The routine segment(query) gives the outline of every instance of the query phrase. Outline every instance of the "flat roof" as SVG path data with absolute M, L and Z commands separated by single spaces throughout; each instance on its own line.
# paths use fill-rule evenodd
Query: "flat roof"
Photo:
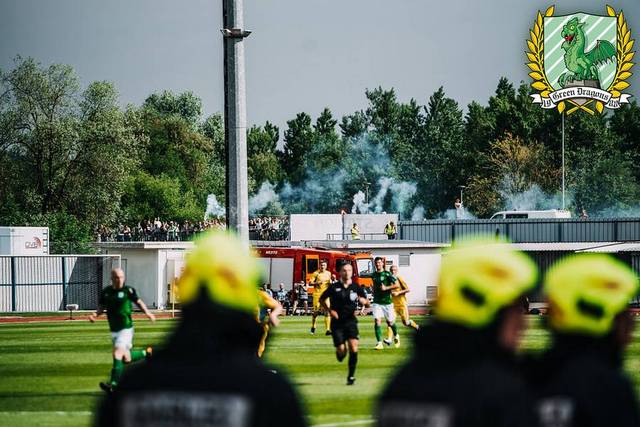
M 338 250 L 341 249 L 356 250 L 398 248 L 440 248 L 449 247 L 451 244 L 429 242 L 410 240 L 385 240 L 319 240 L 297 241 L 250 241 L 251 245 L 258 247 L 298 247 L 315 248 L 319 247 Z
M 429 242 L 410 240 L 388 240 L 322 240 L 306 241 L 306 245 L 319 246 L 338 249 L 375 249 L 398 248 L 442 248 L 449 247 L 451 244 Z
M 520 250 L 527 252 L 528 251 L 532 252 L 541 251 L 562 251 L 573 252 L 584 251 L 599 248 L 603 248 L 618 244 L 618 242 L 549 242 L 547 243 L 514 243 L 513 246 Z
M 640 252 L 640 242 L 628 242 L 624 243 L 616 243 L 616 244 L 591 248 L 581 251 L 582 252 L 612 253 L 625 252 Z
M 133 241 L 131 242 L 99 242 L 93 243 L 94 246 L 101 249 L 191 249 L 194 247 L 194 243 L 190 241 Z

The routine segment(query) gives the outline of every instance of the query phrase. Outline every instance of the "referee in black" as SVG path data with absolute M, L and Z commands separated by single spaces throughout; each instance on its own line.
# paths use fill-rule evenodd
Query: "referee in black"
M 350 263 L 344 262 L 339 269 L 340 279 L 330 285 L 320 298 L 321 305 L 330 313 L 332 337 L 336 351 L 337 361 L 342 362 L 347 354 L 347 345 L 349 353 L 347 385 L 353 385 L 355 381 L 355 373 L 358 356 L 358 342 L 359 338 L 358 323 L 355 313 L 357 309 L 358 302 L 364 306 L 368 306 L 369 302 L 362 288 L 352 282 L 353 269 Z M 330 307 L 326 303 L 328 298 L 330 302 Z

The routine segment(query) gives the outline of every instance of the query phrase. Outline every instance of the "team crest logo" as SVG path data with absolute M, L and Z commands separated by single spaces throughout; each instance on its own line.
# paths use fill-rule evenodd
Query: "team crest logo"
M 634 41 L 622 11 L 618 13 L 610 6 L 606 6 L 607 16 L 592 15 L 580 13 L 562 16 L 553 16 L 555 7 L 551 6 L 543 14 L 539 11 L 527 44 L 529 49 L 526 53 L 528 59 L 529 75 L 534 81 L 531 86 L 540 93 L 532 95 L 533 102 L 545 109 L 557 108 L 560 113 L 570 114 L 581 109 L 591 114 L 602 113 L 605 108 L 616 109 L 629 102 L 631 95 L 621 92 L 629 87 L 627 80 L 631 75 Z

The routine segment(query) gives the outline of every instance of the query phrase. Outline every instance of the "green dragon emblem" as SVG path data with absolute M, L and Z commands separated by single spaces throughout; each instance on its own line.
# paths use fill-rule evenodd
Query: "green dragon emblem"
M 568 22 L 563 27 L 561 35 L 565 40 L 560 47 L 565 51 L 564 58 L 564 62 L 568 72 L 562 74 L 558 79 L 558 82 L 562 88 L 568 83 L 577 80 L 600 80 L 598 70 L 598 66 L 616 57 L 616 50 L 611 42 L 604 40 L 598 40 L 593 48 L 589 52 L 585 52 L 587 42 L 584 30 L 585 23 L 581 23 L 576 16 Z

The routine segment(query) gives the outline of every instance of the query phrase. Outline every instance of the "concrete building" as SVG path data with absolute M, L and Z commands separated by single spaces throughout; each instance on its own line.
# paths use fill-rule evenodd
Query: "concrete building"
M 384 226 L 391 221 L 398 225 L 398 214 L 292 214 L 289 219 L 290 221 L 290 240 L 295 241 L 324 240 L 336 240 L 351 239 L 351 228 L 355 222 L 358 226 L 360 231 L 361 240 L 375 240 L 384 238 Z
M 186 253 L 194 247 L 192 242 L 112 242 L 96 244 L 103 254 L 118 254 L 121 258 L 121 264 L 127 277 L 127 284 L 136 288 L 143 299 L 151 307 L 163 309 L 170 306 L 170 287 L 180 275 L 183 268 Z M 448 245 L 422 242 L 391 240 L 334 241 L 322 240 L 301 242 L 276 242 L 279 247 L 283 244 L 351 251 L 369 251 L 374 256 L 383 256 L 389 264 L 397 264 L 403 277 L 409 284 L 411 291 L 406 297 L 411 305 L 426 305 L 435 299 L 442 249 Z M 269 245 L 271 242 L 252 242 L 256 244 Z M 368 268 L 371 273 L 374 269 L 372 263 Z
M 170 287 L 180 275 L 184 266 L 185 253 L 195 245 L 191 242 L 148 242 L 115 242 L 97 243 L 96 247 L 104 254 L 120 254 L 122 268 L 125 272 L 127 284 L 135 288 L 141 297 L 149 307 L 161 309 L 169 308 L 170 299 L 169 294 Z
M 366 240 L 354 241 L 350 240 L 332 241 L 323 240 L 304 242 L 308 246 L 351 251 L 370 251 L 374 257 L 379 256 L 386 258 L 387 265 L 393 264 L 398 265 L 400 274 L 408 284 L 411 290 L 407 295 L 407 299 L 410 305 L 429 305 L 435 300 L 437 293 L 437 284 L 440 268 L 442 252 L 450 245 L 445 244 L 400 240 Z M 374 266 L 371 264 L 370 271 L 374 271 Z M 360 271 L 360 276 L 364 273 Z

